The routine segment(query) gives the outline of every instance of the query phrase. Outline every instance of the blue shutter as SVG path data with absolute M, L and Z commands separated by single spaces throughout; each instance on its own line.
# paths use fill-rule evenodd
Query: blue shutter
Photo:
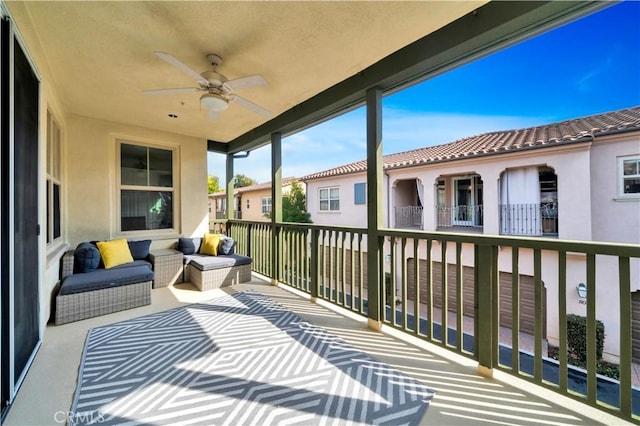
M 354 184 L 354 204 L 358 205 L 359 204 L 366 204 L 366 184 L 364 183 L 358 183 Z

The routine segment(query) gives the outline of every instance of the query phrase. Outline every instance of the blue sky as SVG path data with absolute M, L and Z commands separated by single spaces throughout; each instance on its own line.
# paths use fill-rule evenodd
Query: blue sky
M 454 141 L 461 138 L 493 131 L 528 127 L 640 105 L 640 1 L 625 1 L 488 56 L 384 98 L 383 103 L 383 154 L 400 152 Z M 366 158 L 365 110 L 361 108 L 283 139 L 283 177 L 299 177 Z M 245 174 L 261 183 L 270 180 L 270 145 L 251 152 L 248 158 L 235 160 L 235 173 Z M 209 154 L 209 174 L 224 178 L 225 157 L 218 154 Z

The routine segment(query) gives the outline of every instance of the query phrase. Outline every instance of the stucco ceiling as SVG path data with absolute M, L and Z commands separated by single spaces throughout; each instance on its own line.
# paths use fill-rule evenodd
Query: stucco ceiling
M 55 92 L 66 112 L 224 142 L 234 139 L 268 120 L 233 103 L 216 122 L 211 122 L 199 103 L 200 93 L 157 96 L 144 95 L 142 90 L 195 86 L 192 79 L 155 55 L 154 51 L 168 52 L 198 72 L 209 70 L 206 54 L 217 53 L 225 60 L 217 70 L 231 79 L 258 73 L 267 80 L 268 86 L 238 90 L 237 93 L 270 110 L 274 117 L 329 87 L 359 72 L 387 55 L 451 22 L 485 3 L 475 1 L 409 2 L 117 2 L 7 2 L 9 9 L 29 47 L 43 51 L 47 61 L 36 66 L 52 76 L 51 90 Z M 178 115 L 177 119 L 168 118 L 169 113 Z

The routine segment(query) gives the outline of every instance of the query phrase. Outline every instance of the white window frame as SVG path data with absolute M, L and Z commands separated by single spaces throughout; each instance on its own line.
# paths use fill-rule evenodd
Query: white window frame
M 272 209 L 272 197 L 270 196 L 266 196 L 261 198 L 261 210 L 263 215 L 266 215 L 271 213 Z
M 318 207 L 321 212 L 340 212 L 340 186 L 333 186 L 331 187 L 327 187 L 319 188 L 318 193 L 319 204 Z M 333 200 L 338 202 L 338 209 L 333 209 L 331 205 Z M 337 190 L 338 196 L 333 198 L 331 194 L 332 190 Z M 323 201 L 327 201 L 327 208 L 322 208 Z M 327 196 L 323 199 L 323 192 L 326 191 Z
M 48 247 L 54 245 L 62 241 L 63 237 L 62 200 L 62 157 L 61 153 L 62 135 L 61 129 L 52 112 L 47 108 L 46 174 L 47 195 L 47 211 L 52 212 L 47 215 L 46 231 L 46 239 Z M 60 224 L 60 234 L 54 237 L 54 188 L 56 185 L 59 189 L 58 210 Z
M 179 233 L 180 214 L 179 171 L 179 151 L 178 146 L 130 139 L 116 139 L 116 198 L 115 227 L 114 234 L 127 237 L 137 237 L 168 236 L 172 237 Z M 172 219 L 173 228 L 123 231 L 121 217 L 121 196 L 123 190 L 157 191 L 168 192 L 172 192 L 172 202 L 173 206 Z M 158 186 L 123 185 L 121 175 L 121 148 L 123 144 L 128 145 L 166 150 L 172 152 L 172 187 Z
M 624 193 L 624 179 L 629 177 L 634 178 L 640 179 L 640 170 L 638 170 L 638 174 L 628 175 L 624 175 L 624 161 L 634 160 L 640 163 L 640 154 L 635 154 L 637 155 L 633 155 L 618 157 L 618 169 L 617 173 L 618 191 L 618 197 L 626 199 L 632 198 L 633 199 L 640 199 L 640 193 Z

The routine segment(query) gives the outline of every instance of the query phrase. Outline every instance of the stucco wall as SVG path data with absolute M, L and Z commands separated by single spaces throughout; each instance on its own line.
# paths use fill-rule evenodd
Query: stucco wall
M 318 224 L 342 226 L 367 227 L 367 204 L 354 205 L 354 184 L 366 182 L 366 174 L 362 173 L 358 173 L 330 178 L 313 180 L 306 183 L 306 188 L 307 210 L 311 215 L 311 219 L 314 223 Z M 320 211 L 319 190 L 328 187 L 338 187 L 340 190 L 340 211 Z M 387 189 L 387 178 L 383 178 L 384 192 L 383 200 L 385 208 L 384 217 L 384 225 L 386 227 L 388 214 L 386 209 Z
M 206 140 L 160 132 L 150 129 L 99 120 L 72 114 L 69 119 L 67 128 L 66 161 L 67 165 L 65 187 L 67 194 L 66 214 L 68 218 L 67 235 L 72 247 L 85 240 L 96 240 L 126 237 L 132 239 L 153 238 L 152 249 L 170 247 L 179 235 L 198 236 L 208 231 Z M 116 151 L 117 139 L 140 143 L 147 143 L 170 147 L 177 147 L 177 174 L 174 185 L 179 190 L 174 202 L 176 233 L 161 232 L 119 233 L 116 227 L 117 212 Z
M 592 148 L 590 157 L 591 167 L 591 182 L 592 188 L 591 211 L 593 227 L 593 240 L 640 244 L 640 194 L 624 196 L 620 194 L 618 185 L 621 173 L 618 169 L 618 158 L 631 155 L 640 155 L 640 132 L 632 135 L 625 134 L 603 138 L 599 138 Z
M 242 203 L 241 208 L 243 220 L 256 221 L 269 221 L 271 220 L 262 214 L 262 197 L 271 197 L 271 191 L 270 187 L 265 189 L 250 191 L 244 191 L 239 194 L 241 197 Z M 249 208 L 247 208 L 247 202 L 249 202 Z

